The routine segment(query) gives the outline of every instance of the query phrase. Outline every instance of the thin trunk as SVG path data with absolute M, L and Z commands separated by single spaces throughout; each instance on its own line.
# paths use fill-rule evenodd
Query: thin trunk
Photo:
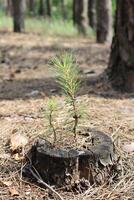
M 13 12 L 13 18 L 14 32 L 24 32 L 24 0 L 12 0 Z
M 68 1 L 64 0 L 66 1 L 62 0 L 61 1 L 61 8 L 63 19 L 66 20 L 67 18 L 67 9 L 66 11 L 67 7 L 66 2 Z
M 117 3 L 117 7 L 115 25 L 115 33 L 112 44 L 111 51 L 110 59 L 108 69 L 108 74 L 110 81 L 111 79 L 112 84 L 116 89 L 125 90 L 130 92 L 134 92 L 134 0 L 118 0 Z
M 35 10 L 35 0 L 29 0 L 29 9 L 30 13 L 34 14 Z
M 88 0 L 88 10 L 89 24 L 95 31 L 96 29 L 97 22 L 96 9 L 96 0 Z
M 73 17 L 74 25 L 77 25 L 78 29 L 79 32 L 85 35 L 87 30 L 88 24 L 88 0 L 74 0 L 73 3 Z
M 111 42 L 112 38 L 112 4 L 111 0 L 97 0 L 97 42 L 100 43 Z
M 6 14 L 12 16 L 13 13 L 12 4 L 11 0 L 7 0 L 6 3 Z
M 45 14 L 45 4 L 44 0 L 40 0 L 39 3 L 39 15 L 44 16 Z
M 72 12 L 73 10 L 73 17 L 72 15 L 73 23 L 75 26 L 76 24 L 76 0 L 73 0 L 72 10 L 73 8 Z
M 46 6 L 47 10 L 46 8 L 46 13 L 48 17 L 51 17 L 51 2 L 52 4 L 51 0 L 46 0 Z

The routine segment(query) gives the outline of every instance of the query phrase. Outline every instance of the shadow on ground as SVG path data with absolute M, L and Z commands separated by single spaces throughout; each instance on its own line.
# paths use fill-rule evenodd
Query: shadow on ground
M 48 65 L 49 60 L 55 55 L 65 51 L 73 52 L 77 60 L 78 65 L 81 71 L 82 81 L 82 86 L 79 91 L 78 95 L 83 95 L 87 94 L 92 95 L 108 98 L 120 98 L 121 94 L 114 92 L 109 85 L 106 79 L 106 75 L 103 73 L 107 66 L 110 49 L 110 46 L 96 44 L 88 38 L 62 38 L 58 39 L 41 37 L 40 35 L 24 34 L 5 34 L 2 38 L 0 45 L 1 50 L 0 57 L 0 100 L 28 99 L 31 98 L 39 98 L 42 96 L 60 95 L 62 94 L 57 84 L 53 75 L 49 72 Z
M 26 79 L 7 81 L 2 81 L 0 84 L 0 100 L 8 100 L 23 99 L 38 98 L 51 96 L 56 95 L 62 95 L 62 92 L 56 82 L 55 78 L 51 77 L 52 78 L 36 79 Z M 115 99 L 127 97 L 131 97 L 134 95 L 132 94 L 126 94 L 126 96 L 122 95 L 122 94 L 111 89 L 110 85 L 106 79 L 105 74 L 103 74 L 96 76 L 97 75 L 92 75 L 89 77 L 83 76 L 81 79 L 81 87 L 78 93 L 79 96 L 84 95 L 97 96 L 107 98 L 111 98 Z

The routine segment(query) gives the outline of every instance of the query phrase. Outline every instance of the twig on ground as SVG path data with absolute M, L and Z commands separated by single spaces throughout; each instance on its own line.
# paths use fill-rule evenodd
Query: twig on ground
M 58 192 L 57 192 L 50 186 L 41 179 L 41 177 L 38 177 L 40 176 L 35 173 L 34 172 L 31 168 L 29 169 L 33 176 L 37 179 L 38 183 L 42 184 L 43 185 L 56 195 L 60 200 L 64 200 Z

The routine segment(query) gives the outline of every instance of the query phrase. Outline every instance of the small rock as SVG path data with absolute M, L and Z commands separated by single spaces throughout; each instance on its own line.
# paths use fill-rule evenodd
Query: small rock
M 53 93 L 57 92 L 57 90 L 55 89 L 50 89 L 50 92 Z
M 84 70 L 83 73 L 86 74 L 95 74 L 95 71 L 93 70 Z
M 31 91 L 31 92 L 26 94 L 26 96 L 30 97 L 34 97 L 39 95 L 41 93 L 37 90 L 35 90 Z
M 123 150 L 128 153 L 134 152 L 134 142 L 133 142 L 129 144 L 125 144 L 123 147 Z

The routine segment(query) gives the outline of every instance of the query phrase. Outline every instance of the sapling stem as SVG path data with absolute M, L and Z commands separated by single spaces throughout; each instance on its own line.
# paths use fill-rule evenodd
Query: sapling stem
M 70 96 L 70 97 L 72 100 L 73 113 L 74 113 L 73 117 L 74 119 L 74 123 L 73 130 L 74 136 L 76 139 L 77 133 L 77 128 L 79 117 L 77 113 L 76 104 L 76 102 L 75 97 Z
M 47 103 L 46 115 L 47 121 L 48 119 L 49 126 L 53 133 L 53 143 L 55 144 L 57 140 L 57 135 L 56 128 L 54 124 L 55 118 L 55 113 L 57 110 L 57 104 L 54 98 L 50 98 Z
M 49 117 L 49 124 L 53 131 L 54 137 L 54 142 L 53 143 L 55 144 L 57 140 L 56 131 L 54 126 L 53 123 L 52 117 L 53 111 L 51 109 Z
M 78 79 L 79 74 L 78 67 L 77 67 L 73 57 L 72 54 L 66 53 L 58 57 L 55 57 L 52 61 L 53 66 L 58 76 L 57 77 L 57 81 L 62 89 L 67 99 L 67 103 L 71 108 L 71 110 L 69 111 L 74 120 L 73 130 L 74 136 L 76 139 L 77 132 L 77 128 L 80 116 L 78 113 L 78 110 L 76 104 L 76 98 L 75 100 L 76 93 L 79 87 L 79 83 L 80 83 Z

